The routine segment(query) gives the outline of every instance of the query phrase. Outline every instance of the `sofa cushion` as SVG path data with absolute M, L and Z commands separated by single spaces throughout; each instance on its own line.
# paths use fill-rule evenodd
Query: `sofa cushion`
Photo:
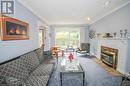
M 53 59 L 47 59 L 41 64 L 51 64 L 55 65 L 57 61 L 55 58 Z
M 31 73 L 31 76 L 44 76 L 49 75 L 49 77 L 52 72 L 53 68 L 53 64 L 43 64 L 41 65 L 35 70 Z
M 49 78 L 49 76 L 31 76 L 27 79 L 26 84 L 28 86 L 46 86 L 48 82 Z
M 40 62 L 41 64 L 44 60 L 43 50 L 44 49 L 40 48 L 35 51 L 35 52 L 37 55 Z
M 17 59 L 2 65 L 0 65 L 0 76 L 7 77 L 13 77 L 21 80 L 25 80 L 29 75 L 29 71 L 28 71 L 24 62 L 21 58 L 19 58 Z
M 26 86 L 26 84 L 22 81 L 13 77 L 6 77 L 0 76 L 0 86 Z
M 29 53 L 24 55 L 19 58 L 23 59 L 26 65 L 29 72 L 30 73 L 38 67 L 40 63 L 39 64 L 38 55 L 37 57 L 36 53 L 32 52 Z

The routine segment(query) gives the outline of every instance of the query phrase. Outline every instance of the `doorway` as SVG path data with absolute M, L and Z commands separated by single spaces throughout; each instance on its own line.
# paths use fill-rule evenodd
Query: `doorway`
M 39 36 L 40 48 L 41 46 L 44 50 L 44 44 L 45 46 L 44 41 L 44 29 L 39 29 Z

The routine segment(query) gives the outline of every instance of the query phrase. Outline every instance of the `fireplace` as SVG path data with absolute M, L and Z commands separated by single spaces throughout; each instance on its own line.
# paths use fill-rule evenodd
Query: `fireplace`
M 118 53 L 118 49 L 116 49 L 104 46 L 101 46 L 101 58 L 102 62 L 103 62 L 109 66 L 115 69 L 116 69 L 117 65 Z

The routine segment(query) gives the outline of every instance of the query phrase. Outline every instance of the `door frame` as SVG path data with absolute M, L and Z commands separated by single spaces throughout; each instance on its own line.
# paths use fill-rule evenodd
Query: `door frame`
M 42 45 L 41 46 L 44 50 L 45 42 L 44 44 L 45 40 L 44 37 L 44 33 L 45 29 L 39 29 L 39 31 L 42 31 Z

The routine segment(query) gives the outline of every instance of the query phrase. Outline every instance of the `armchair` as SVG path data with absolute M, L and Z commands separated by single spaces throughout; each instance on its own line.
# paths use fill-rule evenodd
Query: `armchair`
M 121 86 L 130 86 L 130 73 L 129 75 L 125 75 L 122 77 L 122 81 L 120 85 Z
M 77 52 L 81 54 L 89 54 L 90 52 L 90 43 L 81 43 L 80 46 L 80 48 L 77 48 Z

